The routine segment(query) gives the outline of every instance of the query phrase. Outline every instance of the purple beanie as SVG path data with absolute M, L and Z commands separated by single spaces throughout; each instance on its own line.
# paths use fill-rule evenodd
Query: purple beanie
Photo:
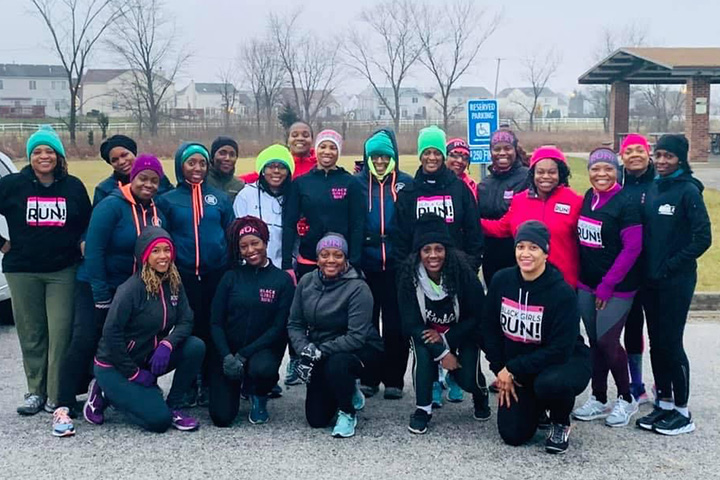
M 319 254 L 323 249 L 328 248 L 333 248 L 341 250 L 347 258 L 348 254 L 348 245 L 346 240 L 341 234 L 329 232 L 319 241 L 316 247 L 316 254 L 320 255 Z
M 149 170 L 156 172 L 161 179 L 164 175 L 163 168 L 159 159 L 151 154 L 143 153 L 136 158 L 133 164 L 130 175 L 130 182 L 142 171 Z

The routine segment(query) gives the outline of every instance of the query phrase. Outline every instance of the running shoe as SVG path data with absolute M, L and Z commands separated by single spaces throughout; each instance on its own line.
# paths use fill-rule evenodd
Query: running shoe
M 16 410 L 18 414 L 25 416 L 29 416 L 34 415 L 42 411 L 45 403 L 45 398 L 39 395 L 27 393 L 24 397 L 24 402 Z
M 464 397 L 464 392 L 456 382 L 454 379 L 452 374 L 448 374 L 446 377 L 446 383 L 448 390 L 445 396 L 448 402 L 453 403 L 459 403 L 463 401 Z
M 360 385 L 360 389 L 363 394 L 366 398 L 370 398 L 377 394 L 379 390 L 379 386 L 374 386 Z
M 645 386 L 642 382 L 641 384 L 630 384 L 630 392 L 633 397 L 637 401 L 638 405 L 642 405 L 651 401 L 650 397 L 646 391 Z
M 655 422 L 652 426 L 652 430 L 657 433 L 664 435 L 673 436 L 692 432 L 696 429 L 692 416 L 688 417 L 685 416 L 677 410 L 672 410 L 661 419 Z
M 384 392 L 384 399 L 391 400 L 397 400 L 403 398 L 403 389 L 398 387 L 385 387 Z
M 282 397 L 282 393 L 283 393 L 282 387 L 278 384 L 276 384 L 271 390 L 268 395 L 268 398 L 272 399 L 276 399 Z
M 287 366 L 286 372 L 286 376 L 284 382 L 285 385 L 290 386 L 294 385 L 298 385 L 302 382 L 295 371 L 296 367 L 299 363 L 299 358 L 291 358 Z
M 647 430 L 653 430 L 654 424 L 661 420 L 666 416 L 672 412 L 671 410 L 664 410 L 658 407 L 654 407 L 652 412 L 636 420 L 636 426 L 642 429 Z
M 552 425 L 551 420 L 550 422 L 549 414 L 547 410 L 542 410 L 539 415 L 538 420 L 538 429 L 542 430 L 546 430 L 550 428 Z
M 366 401 L 365 400 L 365 396 L 361 390 L 360 382 L 357 379 L 355 391 L 352 398 L 352 402 L 353 408 L 357 411 L 364 409 Z
M 267 423 L 269 419 L 269 415 L 267 409 L 267 405 L 268 397 L 264 396 L 250 395 L 251 408 L 248 417 L 250 423 L 255 425 Z
M 198 389 L 197 402 L 197 406 L 202 407 L 208 407 L 209 405 L 209 394 L 208 387 L 202 386 Z
M 44 408 L 45 412 L 53 414 L 58 407 L 57 404 L 48 399 L 45 403 Z
M 182 400 L 178 406 L 180 408 L 193 408 L 198 405 L 197 400 L 198 395 L 198 391 L 196 387 L 191 387 L 183 396 Z
M 340 410 L 338 413 L 337 419 L 331 435 L 336 438 L 348 438 L 355 435 L 355 429 L 357 425 L 357 416 L 354 414 L 349 414 Z
M 196 419 L 185 414 L 180 410 L 172 410 L 172 423 L 173 427 L 181 431 L 191 431 L 195 430 L 199 428 L 199 423 Z
M 103 413 L 105 408 L 105 403 L 101 389 L 94 378 L 93 378 L 90 383 L 88 391 L 88 396 L 83 408 L 83 415 L 87 422 L 96 425 L 101 425 L 104 421 L 104 417 Z
M 429 413 L 422 409 L 418 408 L 411 416 L 409 426 L 408 428 L 411 433 L 416 434 L 425 434 L 428 429 L 428 425 L 433 415 Z
M 473 395 L 473 419 L 480 421 L 484 421 L 488 420 L 491 416 L 491 411 L 489 405 L 489 401 L 487 392 L 483 395 Z
M 595 396 L 591 395 L 587 400 L 584 405 L 576 409 L 572 412 L 572 416 L 577 419 L 583 421 L 588 421 L 605 418 L 609 416 L 613 408 L 608 401 L 608 403 L 603 403 L 597 400 Z
M 567 426 L 559 424 L 553 423 L 548 433 L 546 440 L 546 452 L 554 454 L 565 454 L 569 445 L 569 438 L 571 430 L 571 426 Z
M 610 427 L 623 427 L 628 425 L 631 419 L 638 411 L 638 402 L 633 398 L 633 402 L 628 402 L 621 398 L 617 398 L 617 399 L 609 416 L 605 420 L 605 424 Z
M 73 422 L 69 415 L 69 408 L 65 407 L 58 407 L 53 414 L 53 436 L 60 437 L 66 437 L 75 435 L 75 430 Z
M 435 408 L 441 408 L 443 405 L 442 383 L 438 382 L 434 382 L 432 388 L 432 406 Z

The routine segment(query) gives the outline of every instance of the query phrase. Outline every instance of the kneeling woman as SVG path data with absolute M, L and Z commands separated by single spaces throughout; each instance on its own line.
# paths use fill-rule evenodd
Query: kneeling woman
M 485 378 L 480 370 L 479 323 L 484 301 L 484 290 L 471 266 L 472 262 L 454 247 L 446 224 L 442 218 L 433 214 L 425 214 L 417 221 L 413 241 L 413 252 L 401 269 L 398 280 L 398 294 L 403 326 L 406 335 L 410 337 L 414 358 L 414 368 L 417 411 L 411 416 L 409 431 L 416 434 L 425 434 L 432 415 L 432 398 L 433 382 L 437 380 L 437 363 L 449 371 L 452 378 L 464 390 L 473 394 L 474 418 L 478 420 L 487 420 L 490 416 Z
M 227 234 L 233 268 L 224 275 L 219 285 L 212 304 L 211 333 L 214 345 L 210 361 L 210 373 L 209 410 L 213 423 L 220 427 L 228 427 L 237 416 L 243 383 L 250 393 L 251 405 L 249 421 L 255 425 L 268 422 L 267 402 L 268 394 L 279 379 L 278 372 L 286 345 L 286 324 L 294 292 L 294 285 L 290 276 L 274 265 L 268 258 L 268 243 L 270 235 L 267 225 L 257 217 L 245 216 L 234 221 L 228 228 Z
M 497 421 L 500 435 L 506 444 L 516 446 L 526 443 L 535 435 L 541 413 L 549 410 L 551 425 L 546 441 L 546 450 L 550 453 L 563 453 L 567 450 L 570 431 L 570 415 L 576 398 L 587 386 L 591 373 L 589 351 L 579 334 L 579 318 L 576 295 L 557 268 L 547 262 L 550 239 L 549 230 L 540 221 L 527 221 L 520 226 L 515 237 L 515 251 L 517 266 L 504 269 L 496 273 L 490 286 L 482 323 L 482 341 L 491 370 L 496 374 L 499 397 Z
M 118 288 L 109 311 L 96 357 L 94 370 L 96 379 L 105 397 L 115 408 L 128 414 L 135 423 L 148 430 L 161 433 L 167 430 L 171 425 L 180 430 L 197 430 L 198 422 L 177 409 L 200 369 L 205 352 L 205 345 L 200 339 L 190 336 L 193 325 L 193 315 L 174 262 L 175 247 L 168 233 L 159 227 L 147 227 L 138 239 L 135 253 L 139 271 Z M 165 402 L 156 378 L 175 370 L 171 389 Z M 105 405 L 96 405 L 101 411 Z
M 323 428 L 328 426 L 337 413 L 337 419 L 332 433 L 333 437 L 350 437 L 354 435 L 357 422 L 356 411 L 364 407 L 364 397 L 360 391 L 357 381 L 362 375 L 362 383 L 366 385 L 377 384 L 376 378 L 382 359 L 383 343 L 372 322 L 373 302 L 371 291 L 361 275 L 348 263 L 348 244 L 343 236 L 335 233 L 328 233 L 317 244 L 318 271 L 303 276 L 298 284 L 290 313 L 288 332 L 293 347 L 300 356 L 297 371 L 299 378 L 308 385 L 305 406 L 307 422 L 314 428 Z

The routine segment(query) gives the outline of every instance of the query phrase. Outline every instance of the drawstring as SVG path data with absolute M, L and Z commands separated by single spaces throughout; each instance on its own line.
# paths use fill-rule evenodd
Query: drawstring
M 195 270 L 196 276 L 199 276 L 200 257 L 199 238 L 199 227 L 201 219 L 205 216 L 204 215 L 202 189 L 202 181 L 198 183 L 192 183 L 185 181 L 191 186 L 191 192 L 193 212 L 193 219 L 195 239 L 195 245 L 196 261 Z
M 368 191 L 369 207 L 368 212 L 372 212 L 373 199 L 372 198 L 372 173 L 368 173 Z M 381 187 L 382 189 L 382 184 Z

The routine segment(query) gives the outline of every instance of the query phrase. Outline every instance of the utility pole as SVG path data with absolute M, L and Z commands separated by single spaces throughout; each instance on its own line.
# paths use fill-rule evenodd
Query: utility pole
M 501 61 L 504 59 L 500 58 L 497 58 L 497 64 L 496 75 L 494 93 L 494 98 L 497 99 L 498 90 L 498 86 L 500 69 Z

